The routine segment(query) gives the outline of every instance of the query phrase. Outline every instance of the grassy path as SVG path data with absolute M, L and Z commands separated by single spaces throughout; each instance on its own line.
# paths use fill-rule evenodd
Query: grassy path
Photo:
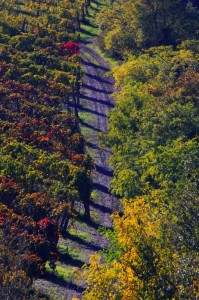
M 107 64 L 101 56 L 93 49 L 95 41 L 94 37 L 97 31 L 97 27 L 90 21 L 90 27 L 95 29 L 90 32 L 87 25 L 83 25 L 83 37 L 81 45 L 81 54 L 85 71 L 85 75 L 81 92 L 80 107 L 79 112 L 82 131 L 88 142 L 88 151 L 95 161 L 95 170 L 93 171 L 94 189 L 90 205 L 91 209 L 91 221 L 88 223 L 83 216 L 69 224 L 69 228 L 66 233 L 59 241 L 60 260 L 57 262 L 56 273 L 54 274 L 49 270 L 45 277 L 36 281 L 35 285 L 37 289 L 49 295 L 56 300 L 70 300 L 74 297 L 81 297 L 85 285 L 79 286 L 74 277 L 74 267 L 79 268 L 84 264 L 89 262 L 90 255 L 97 251 L 105 249 L 108 243 L 105 237 L 101 235 L 98 229 L 102 226 L 108 228 L 112 226 L 110 215 L 113 211 L 117 209 L 118 201 L 109 193 L 110 181 L 112 175 L 112 171 L 108 163 L 109 158 L 111 154 L 109 150 L 99 146 L 98 134 L 107 131 L 108 123 L 108 112 L 113 105 L 113 99 L 111 95 L 114 90 L 114 85 L 113 78 L 105 76 L 109 69 Z M 98 8 L 93 8 L 91 16 L 92 21 L 96 12 Z M 76 208 L 80 213 L 84 211 L 81 204 Z M 91 38 L 87 40 L 89 33 Z

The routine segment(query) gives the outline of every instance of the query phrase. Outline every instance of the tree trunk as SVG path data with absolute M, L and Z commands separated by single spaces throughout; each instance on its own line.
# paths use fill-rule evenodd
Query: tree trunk
M 27 21 L 27 20 L 28 19 L 24 18 L 22 26 L 21 32 L 25 32 L 25 28 Z
M 85 6 L 86 5 L 82 4 L 81 11 L 81 19 L 83 23 L 85 20 Z
M 76 13 L 76 17 L 78 28 L 79 31 L 81 28 L 81 24 L 79 16 L 79 12 L 77 10 Z
M 63 227 L 65 222 L 65 220 L 67 216 L 67 210 L 66 207 L 61 218 L 61 221 L 59 227 L 60 225 L 61 231 L 63 231 Z
M 75 92 L 73 90 L 73 98 L 74 112 L 76 118 L 79 118 L 78 112 L 78 108 L 77 99 Z
M 84 215 L 87 221 L 88 220 L 89 222 L 90 218 L 90 209 L 89 200 L 87 200 L 83 202 L 85 213 L 84 211 Z

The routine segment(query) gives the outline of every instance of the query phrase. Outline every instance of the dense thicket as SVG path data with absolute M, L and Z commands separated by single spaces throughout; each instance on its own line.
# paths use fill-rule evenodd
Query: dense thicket
M 116 58 L 124 58 L 131 53 L 135 54 L 147 48 L 162 45 L 177 45 L 182 41 L 186 39 L 192 39 L 198 37 L 198 33 L 199 25 L 198 26 L 199 13 L 194 1 L 191 3 L 190 1 L 170 0 L 163 1 L 155 0 L 124 0 L 126 1 L 116 0 L 110 7 L 102 10 L 98 15 L 97 20 L 100 25 L 101 31 L 99 44 L 105 52 Z
M 199 44 L 195 30 L 198 26 L 198 22 L 193 16 L 192 33 L 188 41 L 188 19 L 184 14 L 188 8 L 195 16 L 199 13 L 189 2 L 181 11 L 180 18 L 178 8 L 183 4 L 178 1 L 115 1 L 108 11 L 102 11 L 99 16 L 104 31 L 101 36 L 103 40 L 105 49 L 115 56 L 119 55 L 128 58 L 123 64 L 113 70 L 117 90 L 114 94 L 116 102 L 115 107 L 110 114 L 110 131 L 104 138 L 105 143 L 112 149 L 114 155 L 110 159 L 114 172 L 111 189 L 113 193 L 123 198 L 122 202 L 124 209 L 123 213 L 113 213 L 114 230 L 106 233 L 110 241 L 110 247 L 105 255 L 97 254 L 91 257 L 90 266 L 84 268 L 83 278 L 87 280 L 87 288 L 82 299 L 118 299 L 151 299 L 196 299 L 199 291 L 198 276 L 198 251 L 199 239 L 198 216 L 199 212 L 198 175 L 199 168 L 198 157 L 199 153 L 198 140 L 199 108 L 198 104 L 199 94 Z M 151 19 L 145 18 L 151 16 L 145 6 L 159 8 L 155 15 L 158 19 L 158 33 L 152 29 Z M 164 24 L 170 24 L 170 36 L 168 40 L 164 37 L 162 29 Z M 162 23 L 162 15 L 168 23 Z M 156 48 L 150 46 L 162 44 Z M 163 4 L 166 9 L 163 15 Z M 124 54 L 125 49 L 128 55 Z M 184 27 L 179 24 L 184 23 Z M 156 35 L 160 40 L 156 40 Z
M 75 203 L 83 203 L 86 217 L 90 218 L 89 207 L 89 199 L 92 187 L 91 176 L 92 161 L 85 151 L 85 141 L 78 124 L 78 104 L 82 73 L 79 52 L 79 38 L 77 32 L 79 27 L 77 13 L 81 11 L 80 2 L 62 1 L 10 1 L 5 0 L 0 2 L 0 129 L 0 231 L 1 235 L 0 258 L 0 299 L 29 299 L 33 296 L 27 291 L 31 285 L 31 280 L 39 275 L 44 271 L 46 262 L 49 261 L 52 268 L 58 256 L 57 251 L 58 234 L 60 230 L 65 232 L 70 217 L 75 217 L 74 210 Z

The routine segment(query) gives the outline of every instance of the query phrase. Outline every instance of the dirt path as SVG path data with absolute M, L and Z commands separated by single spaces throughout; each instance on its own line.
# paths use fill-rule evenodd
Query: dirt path
M 113 107 L 113 99 L 111 95 L 114 91 L 114 84 L 112 76 L 107 77 L 106 74 L 109 69 L 107 65 L 96 52 L 87 46 L 82 45 L 82 54 L 86 75 L 84 78 L 81 96 L 82 111 L 88 111 L 91 115 L 90 123 L 82 122 L 82 125 L 90 129 L 90 135 L 87 136 L 88 144 L 94 156 L 94 160 L 96 165 L 96 169 L 93 173 L 94 185 L 94 189 L 97 194 L 95 198 L 95 205 L 91 204 L 91 208 L 93 207 L 102 212 L 99 216 L 100 217 L 99 221 L 102 226 L 111 227 L 112 225 L 110 218 L 110 213 L 116 209 L 118 201 L 109 193 L 110 181 L 113 174 L 108 162 L 111 153 L 108 149 L 102 148 L 99 145 L 98 133 L 103 132 L 107 132 L 108 126 L 108 113 L 111 107 Z M 91 59 L 88 59 L 88 54 Z M 105 244 L 100 245 L 105 247 Z
M 114 85 L 113 78 L 105 76 L 108 70 L 108 66 L 95 51 L 91 49 L 89 44 L 82 44 L 81 51 L 85 72 L 81 93 L 81 97 L 80 101 L 81 105 L 79 112 L 81 120 L 82 133 L 86 136 L 88 143 L 88 150 L 94 159 L 96 167 L 93 172 L 94 190 L 90 205 L 91 209 L 91 222 L 87 223 L 82 217 L 78 221 L 70 225 L 69 233 L 59 241 L 60 247 L 67 250 L 71 255 L 65 255 L 58 266 L 63 270 L 66 269 L 72 270 L 67 277 L 61 279 L 54 275 L 50 275 L 46 278 L 38 280 L 36 282 L 37 289 L 47 292 L 57 300 L 70 300 L 74 297 L 80 297 L 85 286 L 78 286 L 73 277 L 72 267 L 81 267 L 84 263 L 88 263 L 90 255 L 95 252 L 106 248 L 108 243 L 105 237 L 99 233 L 98 228 L 102 226 L 109 228 L 113 226 L 109 215 L 118 207 L 118 200 L 109 194 L 110 180 L 112 176 L 112 171 L 108 163 L 109 158 L 111 154 L 108 149 L 104 149 L 99 146 L 98 133 L 107 131 L 108 123 L 108 112 L 113 105 L 113 99 L 111 96 L 114 90 Z M 81 205 L 78 210 L 82 210 Z

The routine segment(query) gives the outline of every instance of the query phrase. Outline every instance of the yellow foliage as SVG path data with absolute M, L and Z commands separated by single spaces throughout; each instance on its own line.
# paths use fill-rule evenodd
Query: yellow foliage
M 116 213 L 112 215 L 115 231 L 117 235 L 117 239 L 116 243 L 119 250 L 119 257 L 113 249 L 113 258 L 105 260 L 99 253 L 91 256 L 90 261 L 90 265 L 83 268 L 82 277 L 87 282 L 87 287 L 83 295 L 83 300 L 115 300 L 120 299 L 124 300 L 141 299 L 156 300 L 160 292 L 158 286 L 163 279 L 165 285 L 170 286 L 169 279 L 167 283 L 166 278 L 173 278 L 174 271 L 179 268 L 179 255 L 166 246 L 167 238 L 164 241 L 164 227 L 168 225 L 168 213 L 166 209 L 160 205 L 157 190 L 150 198 L 144 197 L 138 197 L 133 201 L 123 200 L 124 210 L 123 217 Z M 169 228 L 166 233 L 169 235 Z M 159 196 L 162 196 L 160 191 Z

